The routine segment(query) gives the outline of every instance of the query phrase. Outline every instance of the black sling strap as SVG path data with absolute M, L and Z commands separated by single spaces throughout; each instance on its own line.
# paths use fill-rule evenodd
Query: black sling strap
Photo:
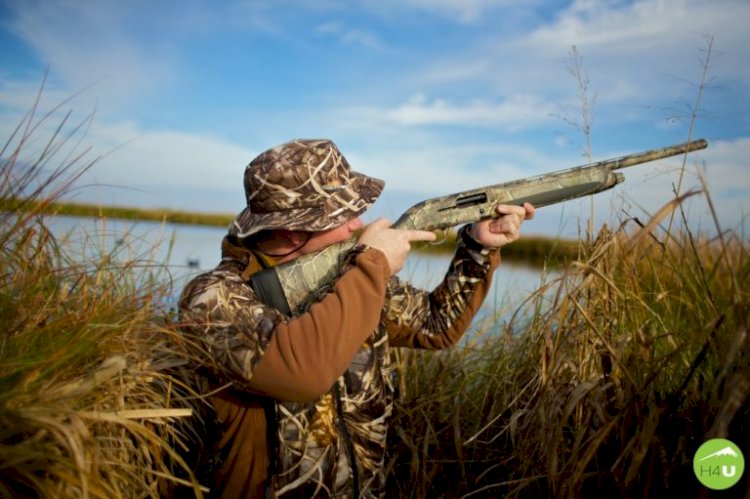
M 260 300 L 264 303 L 275 308 L 291 318 L 291 311 L 284 294 L 277 276 L 273 269 L 267 266 L 262 256 L 256 254 L 255 258 L 264 269 L 253 274 L 247 282 Z M 267 427 L 267 439 L 269 450 L 269 457 L 268 476 L 264 489 L 265 498 L 269 499 L 273 496 L 272 487 L 272 478 L 279 468 L 277 460 L 278 448 L 277 434 L 278 429 L 275 400 L 267 397 L 262 397 Z
M 271 268 L 263 268 L 265 269 L 255 273 L 249 278 L 249 284 L 255 293 L 262 302 L 278 310 L 288 317 L 292 315 L 290 307 L 285 296 L 276 272 Z M 262 258 L 258 260 L 262 263 Z

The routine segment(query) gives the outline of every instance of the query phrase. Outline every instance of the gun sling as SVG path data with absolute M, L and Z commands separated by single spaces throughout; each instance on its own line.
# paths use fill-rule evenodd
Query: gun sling
M 286 298 L 277 274 L 272 268 L 267 268 L 252 275 L 249 280 L 249 284 L 260 300 L 270 306 L 278 310 L 288 317 L 292 316 L 291 309 Z

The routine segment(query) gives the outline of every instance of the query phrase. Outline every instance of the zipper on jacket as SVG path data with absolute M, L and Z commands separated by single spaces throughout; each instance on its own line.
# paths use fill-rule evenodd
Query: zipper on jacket
M 353 497 L 357 498 L 360 496 L 359 485 L 359 477 L 357 463 L 354 450 L 353 442 L 344 421 L 344 414 L 340 388 L 337 381 L 333 386 L 333 390 L 337 414 L 337 422 L 341 436 L 344 440 L 346 450 L 352 470 L 353 488 Z

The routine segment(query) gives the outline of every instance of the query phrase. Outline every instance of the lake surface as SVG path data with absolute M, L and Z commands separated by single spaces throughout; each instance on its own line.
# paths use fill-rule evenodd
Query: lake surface
M 220 243 L 226 232 L 226 228 L 111 219 L 99 219 L 61 216 L 47 218 L 51 231 L 75 254 L 81 254 L 95 258 L 100 251 L 112 252 L 122 261 L 137 260 L 165 266 L 172 281 L 172 295 L 169 306 L 174 306 L 182 289 L 189 279 L 217 265 L 220 259 Z M 490 293 L 479 314 L 484 317 L 491 315 L 507 318 L 539 285 L 542 277 L 540 268 L 504 261 L 496 273 Z M 423 289 L 431 289 L 440 282 L 449 263 L 450 256 L 412 252 L 398 276 Z

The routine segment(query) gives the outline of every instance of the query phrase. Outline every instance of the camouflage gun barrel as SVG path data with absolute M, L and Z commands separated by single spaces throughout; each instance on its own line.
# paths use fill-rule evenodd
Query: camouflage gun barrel
M 430 230 L 438 230 L 491 218 L 497 205 L 502 204 L 520 205 L 527 201 L 536 207 L 545 206 L 607 190 L 624 181 L 623 175 L 616 170 L 706 148 L 707 142 L 701 139 L 680 144 L 562 170 L 555 172 L 425 200 L 411 207 L 392 226 L 396 228 Z M 347 252 L 354 246 L 353 240 L 333 245 L 319 252 L 301 257 L 295 260 L 255 274 L 250 280 L 254 288 L 274 289 L 276 307 L 286 308 L 295 315 L 303 311 L 329 291 L 338 275 Z

